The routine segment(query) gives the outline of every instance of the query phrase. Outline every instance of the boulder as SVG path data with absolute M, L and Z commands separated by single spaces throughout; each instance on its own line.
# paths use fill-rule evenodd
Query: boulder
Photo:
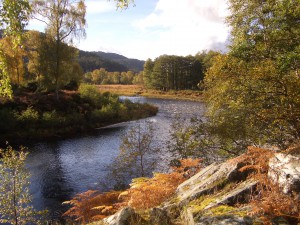
M 221 192 L 220 194 L 216 194 L 215 197 L 214 201 L 213 201 L 204 208 L 204 210 L 210 209 L 211 208 L 222 204 L 222 205 L 226 204 L 227 205 L 233 205 L 237 203 L 241 203 L 248 202 L 249 198 L 249 195 L 253 189 L 257 185 L 258 181 L 252 180 L 247 180 L 242 182 L 237 185 L 231 190 L 229 190 L 225 192 Z
M 107 218 L 103 219 L 103 222 L 109 225 L 141 225 L 145 224 L 145 222 L 143 218 L 138 214 L 135 211 L 135 210 L 129 207 L 127 207 L 120 210 L 120 211 L 113 215 Z
M 214 163 L 207 167 L 203 169 L 198 173 L 186 181 L 179 185 L 176 191 L 176 195 L 180 205 L 185 205 L 192 200 L 197 198 L 202 195 L 206 195 L 212 193 L 221 188 L 228 183 L 233 182 L 240 182 L 245 180 L 248 174 L 238 171 L 243 165 L 237 162 L 229 160 L 221 164 Z
M 171 221 L 167 211 L 163 209 L 159 208 L 153 208 L 150 213 L 150 224 L 160 225 L 172 225 L 173 223 Z
M 283 188 L 283 192 L 286 194 L 293 192 L 300 193 L 300 157 L 299 155 L 295 155 L 282 153 L 276 153 L 273 158 L 270 159 L 269 164 L 269 170 L 268 175 L 273 181 L 278 182 L 281 187 Z
M 194 225 L 251 225 L 253 224 L 253 220 L 251 218 L 247 217 L 239 217 L 231 215 L 225 215 L 225 216 L 207 217 L 201 217 L 201 219 Z

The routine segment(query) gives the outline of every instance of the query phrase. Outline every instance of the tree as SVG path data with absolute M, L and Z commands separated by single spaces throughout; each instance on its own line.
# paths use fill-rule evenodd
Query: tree
M 208 71 L 205 78 L 205 99 L 207 103 L 207 114 L 208 118 L 206 125 L 207 130 L 214 139 L 218 146 L 229 151 L 233 149 L 238 153 L 248 145 L 270 145 L 284 148 L 300 138 L 300 79 L 299 75 L 300 59 L 300 26 L 299 22 L 300 12 L 300 6 L 298 1 L 289 0 L 275 1 L 268 0 L 264 1 L 248 1 L 230 0 L 230 6 L 231 14 L 228 18 L 228 22 L 232 27 L 232 43 L 228 55 L 220 55 L 214 58 L 212 66 Z
M 199 144 L 197 140 L 197 134 L 194 129 L 186 120 L 182 118 L 176 117 L 171 125 L 170 135 L 170 139 L 167 143 L 167 147 L 170 152 L 171 152 L 173 157 L 177 159 L 183 159 L 199 157 L 198 152 L 199 154 Z
M 154 63 L 151 59 L 147 59 L 144 65 L 143 75 L 143 79 L 144 81 L 145 87 L 150 88 L 152 88 L 152 82 L 151 75 L 153 71 Z
M 14 85 L 19 86 L 23 83 L 24 79 L 25 71 L 25 65 L 23 59 L 25 57 L 25 53 L 24 48 L 19 46 L 15 47 L 14 44 L 12 37 L 8 36 L 9 37 L 5 37 L 0 40 L 1 50 L 2 57 L 4 57 L 9 77 L 10 83 Z
M 137 126 L 132 127 L 123 138 L 119 154 L 111 165 L 111 172 L 110 177 L 116 181 L 116 188 L 122 188 L 126 185 L 126 181 L 132 180 L 132 178 L 149 176 L 153 172 L 157 165 L 159 158 L 158 154 L 160 150 L 154 143 L 154 128 L 152 123 L 148 121 L 144 122 L 139 122 Z
M 23 31 L 25 27 L 28 23 L 31 11 L 31 9 L 28 0 L 1 0 L 0 5 L 0 26 L 4 31 L 4 36 L 9 36 L 13 43 L 13 50 L 18 50 L 16 49 L 21 48 L 22 44 Z M 10 83 L 9 72 L 11 69 L 7 59 L 5 53 L 2 48 L 2 45 L 0 45 L 0 95 L 12 97 L 12 91 Z
M 134 3 L 134 0 L 114 0 L 114 2 L 116 2 L 118 8 L 124 9 L 125 7 L 125 9 L 129 7 L 128 6 L 132 3 Z
M 196 57 L 190 56 L 185 57 L 177 56 L 162 55 L 153 61 L 150 59 L 147 60 L 144 65 L 143 77 L 144 81 L 146 87 L 168 91 L 169 90 L 178 90 L 193 89 L 197 89 L 197 85 L 199 81 L 203 80 L 204 75 L 204 71 L 201 62 Z
M 65 74 L 69 72 L 68 69 L 66 71 L 63 61 L 64 56 L 68 50 L 66 45 L 74 43 L 74 39 L 79 39 L 85 36 L 85 26 L 86 22 L 85 20 L 86 8 L 84 0 L 77 1 L 73 0 L 51 0 L 45 1 L 39 0 L 35 0 L 34 3 L 35 15 L 39 15 L 40 17 L 36 16 L 35 18 L 45 23 L 47 27 L 46 28 L 46 33 L 55 40 L 53 49 L 54 51 L 52 54 L 55 60 L 53 70 L 50 74 L 54 79 L 55 90 L 58 98 L 58 93 L 60 86 L 60 82 L 63 78 Z
M 6 149 L 0 149 L 0 175 L 1 179 L 0 190 L 0 223 L 7 223 L 17 225 L 32 223 L 39 223 L 38 217 L 46 213 L 44 212 L 39 212 L 35 211 L 31 205 L 31 198 L 28 187 L 29 185 L 29 174 L 24 167 L 25 161 L 27 154 L 22 150 L 18 152 L 14 150 L 10 147 Z
M 64 87 L 71 83 L 78 83 L 81 78 L 83 73 L 76 59 L 78 55 L 78 50 L 75 48 L 64 43 L 62 43 L 60 48 L 61 52 L 60 59 L 60 64 L 63 68 L 60 73 L 60 77 L 58 80 L 52 75 L 56 73 L 56 41 L 50 36 L 47 33 L 45 34 L 35 31 L 30 31 L 26 33 L 26 40 L 25 44 L 28 56 L 28 62 L 27 67 L 30 74 L 30 78 L 36 81 L 38 85 L 38 91 L 46 90 L 47 91 L 54 91 L 58 87 Z

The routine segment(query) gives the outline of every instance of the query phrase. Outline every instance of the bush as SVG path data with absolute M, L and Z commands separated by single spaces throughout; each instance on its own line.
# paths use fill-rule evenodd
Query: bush
M 46 126 L 47 127 L 57 127 L 61 125 L 64 121 L 64 118 L 59 115 L 56 111 L 57 110 L 53 110 L 53 111 L 44 112 L 42 116 L 42 124 Z
M 109 113 L 108 115 L 109 111 L 105 111 L 101 109 L 102 110 L 97 109 L 99 110 L 94 110 L 91 112 L 90 119 L 91 122 L 96 123 L 101 122 L 107 120 L 107 119 L 109 115 Z
M 100 93 L 94 85 L 86 84 L 81 84 L 79 87 L 78 91 L 79 91 L 81 97 L 86 99 L 90 101 L 92 103 L 97 107 L 99 107 L 101 104 L 101 95 Z
M 31 125 L 36 123 L 39 119 L 39 113 L 34 109 L 30 106 L 25 110 L 21 112 L 22 113 L 16 115 L 18 122 L 19 120 L 22 125 Z

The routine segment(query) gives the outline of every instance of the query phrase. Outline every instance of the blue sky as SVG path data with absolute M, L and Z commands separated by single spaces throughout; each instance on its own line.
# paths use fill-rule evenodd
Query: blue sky
M 100 0 L 85 0 L 87 8 L 87 27 L 86 29 L 87 37 L 75 45 L 80 49 L 90 51 L 97 51 L 112 52 L 124 55 L 129 58 L 135 58 L 143 60 L 150 58 L 154 59 L 159 56 L 164 54 L 173 55 L 194 55 L 198 52 L 207 49 L 224 50 L 225 44 L 228 37 L 229 29 L 224 23 L 224 19 L 227 14 L 227 6 L 225 0 L 135 0 L 135 6 L 131 6 L 125 10 L 117 10 L 114 1 Z M 39 30 L 43 29 L 37 21 L 32 21 L 29 28 L 34 28 Z

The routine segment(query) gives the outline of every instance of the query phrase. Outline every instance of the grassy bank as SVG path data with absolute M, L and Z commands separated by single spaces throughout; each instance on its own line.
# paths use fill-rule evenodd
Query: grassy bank
M 87 85 L 78 92 L 72 91 L 67 91 L 61 92 L 58 101 L 54 93 L 35 94 L 27 92 L 16 96 L 11 100 L 1 101 L 0 106 L 0 141 L 2 145 L 7 141 L 11 143 L 32 140 L 43 140 L 47 139 L 68 137 L 90 132 L 97 128 L 121 122 L 139 119 L 155 115 L 158 111 L 157 107 L 152 106 L 148 104 L 139 104 L 128 101 L 123 102 L 119 102 L 118 96 L 107 92 L 101 94 L 92 86 Z
M 202 92 L 197 90 L 183 90 L 177 91 L 173 90 L 167 91 L 163 91 L 157 90 L 147 89 L 140 85 L 97 85 L 101 93 L 107 92 L 107 91 L 115 94 L 129 96 L 134 96 L 138 95 L 146 97 L 161 98 L 174 99 L 187 100 L 198 101 L 202 101 Z

